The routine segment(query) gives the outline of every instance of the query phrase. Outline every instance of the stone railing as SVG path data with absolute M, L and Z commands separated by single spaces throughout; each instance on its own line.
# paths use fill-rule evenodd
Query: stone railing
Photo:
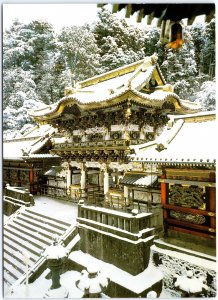
M 128 213 L 105 208 L 90 206 L 83 205 L 84 201 L 80 201 L 78 207 L 78 220 L 85 220 L 92 224 L 97 223 L 100 225 L 107 225 L 116 229 L 120 229 L 134 234 L 146 228 L 150 227 L 150 222 L 152 214 L 150 213 L 140 213 L 139 214 L 137 210 L 133 210 L 132 213 Z
M 16 211 L 18 209 L 23 206 L 25 206 L 29 207 L 34 205 L 34 200 L 33 195 L 29 193 L 29 190 L 25 190 L 21 188 L 17 187 L 12 187 L 8 184 L 5 189 L 4 192 L 4 212 L 6 215 L 10 215 Z

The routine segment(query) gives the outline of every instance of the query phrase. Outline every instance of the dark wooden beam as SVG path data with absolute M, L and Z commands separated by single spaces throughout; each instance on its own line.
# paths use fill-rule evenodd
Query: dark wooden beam
M 211 232 L 215 233 L 216 231 L 216 229 L 214 229 L 208 226 L 201 225 L 188 222 L 178 220 L 170 219 L 169 218 L 165 220 L 168 224 L 173 224 L 181 227 L 185 227 L 195 229 L 201 231 Z
M 209 211 L 196 209 L 184 207 L 171 205 L 169 204 L 164 204 L 163 207 L 164 209 L 178 211 L 186 213 L 202 215 L 206 216 L 215 217 L 216 215 L 217 214 L 213 211 Z
M 212 235 L 209 233 L 198 232 L 191 230 L 187 229 L 174 226 L 169 226 L 168 229 L 184 233 L 189 234 L 191 234 L 197 236 L 207 238 L 214 239 L 217 237 L 213 235 Z

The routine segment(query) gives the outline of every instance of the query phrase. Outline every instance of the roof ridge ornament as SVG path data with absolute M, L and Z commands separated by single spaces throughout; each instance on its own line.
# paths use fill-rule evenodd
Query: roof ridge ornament
M 160 143 L 156 145 L 155 150 L 157 150 L 159 152 L 163 151 L 164 149 L 168 149 L 167 148 L 166 144 Z

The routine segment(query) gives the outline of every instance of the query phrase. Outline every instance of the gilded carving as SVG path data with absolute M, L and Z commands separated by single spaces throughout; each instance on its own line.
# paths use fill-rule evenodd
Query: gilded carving
M 202 224 L 206 222 L 206 220 L 205 216 L 196 214 L 196 215 L 184 213 L 183 212 L 175 211 L 171 210 L 170 212 L 170 216 L 175 219 L 179 220 L 196 224 Z
M 192 208 L 198 208 L 202 207 L 205 201 L 205 198 L 204 189 L 200 187 L 194 186 L 183 186 L 174 184 L 176 185 L 170 185 L 169 196 L 169 204 Z

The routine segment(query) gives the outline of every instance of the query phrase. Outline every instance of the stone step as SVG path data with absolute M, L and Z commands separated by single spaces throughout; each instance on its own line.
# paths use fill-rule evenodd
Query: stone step
M 9 286 L 15 283 L 16 280 L 23 277 L 25 273 L 26 267 L 22 259 L 22 251 L 25 250 L 29 253 L 30 257 L 30 262 L 29 267 L 33 267 L 40 258 L 42 253 L 45 248 L 52 244 L 55 235 L 60 237 L 70 228 L 71 224 L 63 221 L 55 220 L 54 218 L 34 212 L 30 209 L 26 209 L 10 220 L 4 227 L 3 243 L 4 255 L 4 282 Z M 42 272 L 37 269 L 39 272 Z
M 46 248 L 47 246 L 46 244 L 39 241 L 37 237 L 34 238 L 36 239 L 32 238 L 34 237 L 28 236 L 28 234 L 21 232 L 14 228 L 9 227 L 11 226 L 6 226 L 8 227 L 4 229 L 4 231 L 9 233 L 15 236 L 24 240 L 25 241 L 29 242 L 34 246 L 38 248 L 39 248 L 39 250 Z
M 48 246 L 51 244 L 51 238 L 49 239 L 45 237 L 39 232 L 37 231 L 33 231 L 26 228 L 22 228 L 24 227 L 20 224 L 14 223 L 10 223 L 9 225 L 8 223 L 8 227 L 10 227 L 14 229 L 15 230 L 17 230 L 24 234 L 26 234 L 31 237 L 35 238 L 44 244 Z
M 8 271 L 4 270 L 4 282 L 6 282 L 8 286 L 11 286 L 16 280 Z
M 18 266 L 18 267 L 22 269 L 25 268 L 25 264 L 21 257 L 18 257 L 16 252 L 16 256 L 14 253 L 15 252 L 12 248 L 11 250 L 7 245 L 4 245 L 4 259 L 5 257 L 14 261 L 12 262 Z
M 63 234 L 64 230 L 60 230 L 56 228 L 52 227 L 47 224 L 43 224 L 39 221 L 37 221 L 25 216 L 22 214 L 21 214 L 17 216 L 17 219 L 24 221 L 26 221 L 26 223 L 30 224 L 36 227 L 37 228 L 46 229 L 46 231 L 48 231 L 54 234 L 61 235 Z
M 17 245 L 16 245 L 12 243 L 6 241 L 8 240 L 4 240 L 4 251 L 5 251 L 11 255 L 12 257 L 20 262 L 22 262 L 21 258 L 17 257 L 17 253 L 19 250 L 17 249 Z M 35 257 L 30 255 L 30 258 L 31 264 L 34 264 L 36 260 Z
M 16 279 L 17 279 L 25 273 L 24 270 L 19 270 L 17 269 L 11 264 L 10 263 L 7 259 L 4 259 L 4 270 L 8 271 L 11 275 L 12 273 L 12 276 L 16 277 Z
M 18 244 L 19 247 L 24 248 L 29 252 L 30 252 L 34 255 L 35 255 L 36 260 L 40 255 L 40 249 L 36 248 L 30 243 L 26 241 L 25 241 L 20 238 L 6 234 L 5 232 L 4 235 L 4 241 L 5 239 L 6 238 L 9 244 L 12 242 L 15 244 L 15 248 Z
M 3 263 L 4 268 L 4 272 L 5 272 L 10 275 L 13 279 L 15 282 L 22 274 L 15 272 L 14 269 L 12 270 L 10 265 L 6 262 L 4 260 L 4 265 Z
M 13 222 L 14 223 L 17 225 L 18 225 L 28 230 L 31 230 L 32 232 L 41 233 L 39 234 L 48 240 L 48 242 L 53 240 L 54 233 L 52 233 L 41 228 L 39 228 L 34 225 L 29 224 L 28 221 L 19 219 L 14 219 Z
M 66 225 L 61 224 L 61 226 L 57 220 L 55 221 L 47 219 L 45 216 L 41 216 L 34 214 L 33 214 L 28 210 L 26 210 L 22 212 L 22 215 L 27 217 L 31 219 L 32 220 L 37 221 L 44 224 L 51 226 L 52 228 L 54 227 L 59 230 L 64 231 L 69 227 Z
M 58 221 L 58 223 L 63 225 L 67 227 L 68 227 L 72 224 L 66 222 L 62 220 L 58 220 L 49 216 L 45 215 L 39 213 L 34 211 L 35 210 L 27 209 L 25 210 L 32 214 L 45 218 L 46 216 L 46 219 L 53 221 L 57 223 Z

